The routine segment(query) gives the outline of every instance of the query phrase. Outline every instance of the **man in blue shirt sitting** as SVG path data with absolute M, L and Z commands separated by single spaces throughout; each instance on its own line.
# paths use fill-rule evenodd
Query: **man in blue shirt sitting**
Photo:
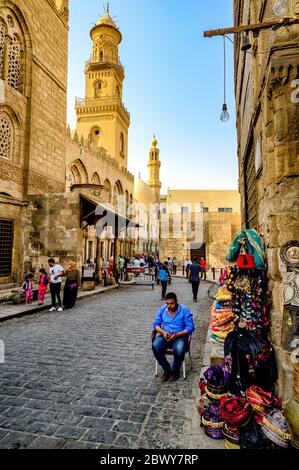
M 188 342 L 188 335 L 192 333 L 195 328 L 192 313 L 188 307 L 178 303 L 176 293 L 168 293 L 166 296 L 166 305 L 162 306 L 157 312 L 153 328 L 158 334 L 152 344 L 153 354 L 164 371 L 162 381 L 165 382 L 169 380 L 174 381 L 179 378 L 180 368 L 184 358 Z M 172 368 L 166 358 L 165 352 L 168 347 L 173 347 L 174 362 Z

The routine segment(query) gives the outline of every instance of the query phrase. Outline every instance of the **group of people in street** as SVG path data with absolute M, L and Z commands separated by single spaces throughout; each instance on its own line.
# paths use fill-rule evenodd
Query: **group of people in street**
M 197 257 L 197 259 L 201 267 L 201 274 L 200 278 L 206 281 L 207 265 L 207 263 L 203 256 L 201 257 L 199 261 Z M 192 263 L 191 259 L 188 259 L 184 261 L 183 270 L 183 275 L 186 275 L 186 278 L 189 279 L 189 269 L 192 264 Z
M 38 293 L 38 304 L 40 305 L 44 304 L 46 291 L 50 290 L 52 306 L 48 311 L 61 311 L 64 309 L 70 309 L 75 305 L 80 284 L 80 272 L 73 261 L 69 261 L 65 269 L 52 258 L 48 260 L 49 271 L 47 272 L 45 268 L 41 268 L 38 273 L 37 287 Z M 35 274 L 30 273 L 26 275 L 25 280 L 22 286 L 26 301 L 26 304 L 32 304 Z M 63 295 L 63 301 L 61 298 L 62 277 L 66 278 Z

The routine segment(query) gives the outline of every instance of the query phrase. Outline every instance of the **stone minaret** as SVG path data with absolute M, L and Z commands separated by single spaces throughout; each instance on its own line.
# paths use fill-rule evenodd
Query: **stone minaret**
M 130 116 L 122 102 L 122 92 L 124 76 L 124 69 L 119 60 L 118 47 L 122 39 L 122 35 L 109 13 L 109 4 L 106 13 L 95 25 L 90 31 L 90 35 L 93 42 L 93 48 L 92 55 L 85 68 L 86 84 L 85 99 L 76 99 L 77 131 L 79 138 L 83 137 L 93 148 L 104 148 L 114 158 L 118 161 L 121 167 L 127 168 L 128 150 L 128 130 L 130 123 Z
M 152 141 L 152 146 L 149 151 L 148 174 L 148 185 L 151 187 L 155 194 L 155 202 L 160 202 L 160 192 L 161 188 L 160 175 L 160 169 L 161 163 L 159 159 L 159 150 L 157 147 L 158 143 L 154 135 L 154 139 Z

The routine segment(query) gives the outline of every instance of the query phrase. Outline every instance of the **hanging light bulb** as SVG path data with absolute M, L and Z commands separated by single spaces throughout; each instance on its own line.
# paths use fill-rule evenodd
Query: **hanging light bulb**
M 274 13 L 276 16 L 283 17 L 287 16 L 289 13 L 289 4 L 288 0 L 276 0 L 273 9 Z
M 226 122 L 228 121 L 230 117 L 227 111 L 227 106 L 224 102 L 222 109 L 222 112 L 220 118 L 222 122 Z
M 227 122 L 229 119 L 230 118 L 228 112 L 227 113 L 226 96 L 226 49 L 225 36 L 223 36 L 223 40 L 224 56 L 224 103 L 222 108 L 222 112 L 220 116 L 221 121 L 223 122 Z

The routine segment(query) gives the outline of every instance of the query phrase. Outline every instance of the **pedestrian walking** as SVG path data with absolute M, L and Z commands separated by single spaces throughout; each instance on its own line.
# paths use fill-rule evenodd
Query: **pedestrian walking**
M 34 282 L 33 284 L 33 279 L 34 277 L 32 273 L 30 273 L 25 276 L 25 280 L 22 286 L 23 291 L 25 296 L 26 302 L 26 304 L 31 304 L 32 302 L 33 288 Z
M 185 264 L 186 268 L 186 279 L 189 279 L 189 269 L 192 263 L 192 262 L 190 259 L 186 261 L 186 266 Z
M 198 291 L 199 287 L 200 280 L 201 266 L 199 262 L 197 257 L 193 258 L 193 263 L 190 265 L 188 273 L 189 277 L 189 281 L 190 281 L 192 285 L 193 299 L 194 302 L 197 302 Z
M 164 371 L 162 382 L 171 381 L 176 381 L 179 377 L 180 369 L 184 358 L 188 343 L 188 336 L 195 330 L 192 313 L 188 307 L 178 303 L 177 297 L 175 293 L 168 293 L 166 296 L 166 304 L 160 308 L 156 314 L 155 320 L 153 324 L 153 328 L 158 334 L 152 344 L 153 353 L 156 359 Z M 167 360 L 165 353 L 170 346 L 173 350 L 174 359 L 172 367 Z
M 177 259 L 175 256 L 173 259 L 173 274 L 176 275 L 177 271 Z
M 206 281 L 206 274 L 207 264 L 203 256 L 202 258 L 201 256 L 200 263 L 202 269 L 201 278 L 203 278 L 204 281 Z
M 66 276 L 66 280 L 64 288 L 63 305 L 64 309 L 69 309 L 73 308 L 76 302 L 79 287 L 80 283 L 80 273 L 76 266 L 77 265 L 73 261 L 69 261 L 67 265 L 67 269 L 56 275 L 56 277 L 62 276 Z
M 56 275 L 62 272 L 63 272 L 63 267 L 57 263 L 55 261 L 52 257 L 48 261 L 49 266 L 50 270 L 50 290 L 52 302 L 52 307 L 48 310 L 51 311 L 61 311 L 63 310 L 61 300 L 60 294 L 61 288 L 61 281 L 62 283 L 61 276 L 58 275 L 56 278 Z M 58 308 L 56 308 L 56 299 L 57 297 L 58 304 Z
M 159 285 L 160 281 L 159 276 L 159 272 L 160 268 L 164 265 L 163 264 L 158 258 L 154 261 L 155 282 L 156 280 L 157 285 Z
M 42 267 L 39 271 L 40 275 L 38 285 L 38 304 L 40 305 L 44 304 L 44 300 L 45 294 L 49 286 L 49 279 L 48 274 L 47 274 L 45 269 L 43 268 Z
M 139 259 L 138 256 L 135 256 L 133 263 L 133 267 L 136 268 L 140 268 L 141 264 Z
M 161 299 L 165 299 L 167 288 L 168 280 L 170 276 L 170 274 L 168 268 L 168 263 L 166 262 L 160 267 L 159 272 L 159 277 L 162 288 L 162 294 Z
M 120 255 L 119 258 L 119 278 L 122 279 L 123 277 L 125 262 L 125 261 L 122 255 Z
M 172 274 L 173 272 L 173 262 L 169 256 L 167 260 L 169 272 Z

